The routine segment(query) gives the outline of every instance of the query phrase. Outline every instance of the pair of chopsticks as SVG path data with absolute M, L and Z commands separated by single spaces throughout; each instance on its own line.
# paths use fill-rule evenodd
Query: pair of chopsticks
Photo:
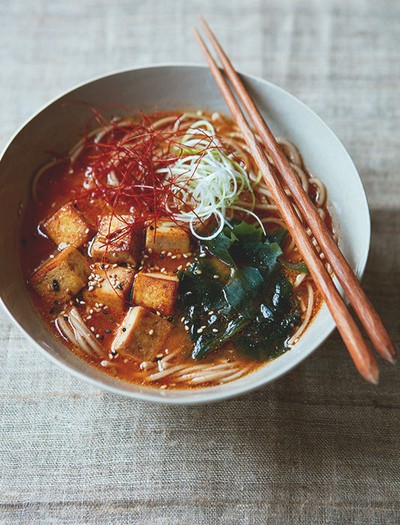
M 258 166 L 291 235 L 295 241 L 321 294 L 325 301 L 355 365 L 361 375 L 369 382 L 377 384 L 379 377 L 378 365 L 373 353 L 366 342 L 320 257 L 315 250 L 307 233 L 282 185 L 286 185 L 305 222 L 318 242 L 337 279 L 342 286 L 348 299 L 379 355 L 393 365 L 396 361 L 396 353 L 392 342 L 379 316 L 362 289 L 353 271 L 333 239 L 313 204 L 292 170 L 288 161 L 268 126 L 232 65 L 229 59 L 205 20 L 201 18 L 202 25 L 222 65 L 224 75 L 211 54 L 199 32 L 195 28 L 195 35 L 205 56 L 212 74 Z M 263 148 L 260 144 L 246 119 L 237 99 L 241 102 L 274 163 L 276 170 L 272 169 Z M 230 88 L 225 75 L 231 83 Z

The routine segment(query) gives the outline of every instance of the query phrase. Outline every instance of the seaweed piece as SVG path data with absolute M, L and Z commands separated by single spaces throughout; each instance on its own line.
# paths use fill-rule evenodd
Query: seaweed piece
M 231 339 L 240 351 L 254 358 L 266 359 L 285 350 L 285 343 L 300 318 L 296 309 L 292 302 L 292 286 L 281 270 L 282 266 L 279 259 L 282 253 L 279 243 L 266 238 L 260 227 L 242 222 L 225 229 L 214 239 L 201 244 L 211 255 L 197 259 L 189 268 L 179 274 L 180 280 L 180 295 L 188 332 L 194 344 L 192 358 L 199 359 L 220 346 Z M 231 266 L 232 270 L 228 278 L 219 271 L 222 266 L 215 265 L 215 259 Z M 283 240 L 286 234 L 281 231 L 274 237 Z
M 310 273 L 308 268 L 305 262 L 302 261 L 297 263 L 292 263 L 284 259 L 280 259 L 281 264 L 286 268 L 292 270 L 294 270 L 300 273 L 304 273 L 308 274 Z

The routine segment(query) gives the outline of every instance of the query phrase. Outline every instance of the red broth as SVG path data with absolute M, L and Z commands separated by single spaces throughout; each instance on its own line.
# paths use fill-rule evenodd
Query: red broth
M 65 204 L 72 202 L 94 233 L 98 230 L 101 219 L 110 214 L 132 214 L 133 204 L 140 201 L 140 196 L 133 199 L 115 199 L 115 190 L 108 198 L 96 185 L 90 184 L 90 173 L 95 170 L 99 157 L 96 144 L 91 137 L 86 137 L 83 149 L 72 164 L 69 156 L 61 157 L 57 163 L 45 170 L 35 183 L 34 198 L 29 203 L 24 217 L 21 240 L 21 260 L 23 271 L 34 305 L 51 333 L 77 355 L 93 366 L 112 376 L 125 381 L 161 388 L 195 388 L 209 386 L 230 380 L 230 376 L 224 376 L 224 367 L 232 366 L 232 379 L 240 377 L 262 366 L 264 362 L 257 359 L 250 359 L 236 350 L 234 343 L 228 342 L 201 361 L 201 365 L 211 367 L 220 366 L 222 371 L 219 378 L 207 380 L 208 374 L 204 372 L 205 381 L 193 382 L 193 376 L 198 372 L 189 370 L 197 364 L 190 356 L 193 345 L 182 320 L 185 316 L 178 301 L 173 317 L 169 319 L 172 328 L 162 352 L 149 362 L 124 354 L 112 353 L 112 343 L 127 311 L 132 305 L 131 297 L 127 297 L 122 310 L 115 309 L 106 304 L 99 303 L 91 304 L 83 300 L 81 291 L 65 303 L 56 303 L 37 293 L 31 285 L 31 276 L 42 264 L 58 252 L 58 247 L 46 234 L 43 223 Z M 58 330 L 56 320 L 59 315 L 64 315 L 70 307 L 75 307 L 103 350 L 102 356 L 90 355 L 74 345 Z M 141 255 L 140 272 L 161 272 L 171 275 L 188 267 L 199 249 L 197 242 L 192 237 L 190 253 L 173 253 L 155 254 L 144 251 Z M 204 114 L 200 117 L 211 121 L 217 135 L 228 150 L 246 154 L 242 141 L 234 123 L 226 117 Z M 307 276 L 294 292 L 300 305 L 302 321 L 306 314 L 310 291 L 313 295 L 313 305 L 308 325 L 315 316 L 323 301 L 311 278 Z M 176 368 L 183 367 L 191 379 L 186 381 L 181 374 L 173 373 L 159 379 L 149 379 L 161 371 L 160 360 L 173 356 L 167 362 Z M 141 205 L 141 217 L 138 221 L 137 231 L 140 236 L 146 221 L 158 214 L 145 200 Z M 284 245 L 284 258 L 293 263 L 301 261 L 301 255 L 288 237 Z M 179 114 L 166 113 L 146 117 L 148 124 L 175 117 L 159 129 L 171 129 Z M 130 131 L 128 126 L 123 132 L 117 130 L 112 138 L 105 134 L 101 139 L 104 144 L 109 144 L 124 137 Z M 325 201 L 321 206 L 327 226 L 333 231 L 332 221 Z M 308 193 L 318 206 L 318 188 L 313 184 L 309 184 Z M 249 171 L 258 172 L 254 162 L 248 155 L 242 161 Z M 299 272 L 285 268 L 285 273 L 293 284 L 299 276 Z M 78 248 L 88 260 L 88 264 L 93 264 L 88 255 L 90 241 Z M 274 219 L 281 220 L 277 212 L 273 210 L 259 213 Z M 277 222 L 265 223 L 267 231 L 275 230 Z M 161 155 L 172 157 L 170 148 L 166 147 Z M 310 177 L 305 168 L 301 166 L 308 181 Z M 244 219 L 246 214 L 238 213 L 239 218 Z M 263 197 L 258 195 L 259 202 L 264 202 Z M 107 268 L 113 265 L 104 261 Z

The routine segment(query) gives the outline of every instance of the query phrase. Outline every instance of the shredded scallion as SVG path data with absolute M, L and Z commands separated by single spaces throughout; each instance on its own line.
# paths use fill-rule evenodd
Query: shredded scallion
M 254 208 L 254 196 L 249 176 L 246 171 L 218 140 L 214 128 L 210 122 L 205 120 L 199 120 L 190 127 L 177 147 L 181 153 L 180 157 L 172 166 L 158 170 L 162 173 L 166 173 L 167 181 L 171 184 L 172 199 L 167 205 L 169 211 L 176 221 L 183 222 L 189 224 L 192 234 L 197 238 L 202 240 L 213 239 L 221 232 L 227 221 L 227 211 L 235 209 L 239 209 L 254 216 L 260 224 L 259 218 L 251 211 L 237 206 L 241 193 L 248 192 L 252 200 L 250 208 Z M 204 224 L 211 218 L 215 219 L 218 227 L 209 235 L 202 236 L 196 230 L 196 226 Z

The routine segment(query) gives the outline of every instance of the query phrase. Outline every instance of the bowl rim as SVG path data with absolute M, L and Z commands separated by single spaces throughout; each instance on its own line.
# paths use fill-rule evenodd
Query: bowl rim
M 303 350 L 294 363 L 288 363 L 276 372 L 273 378 L 265 379 L 261 378 L 255 383 L 227 391 L 206 393 L 211 388 L 202 388 L 203 395 L 199 397 L 190 397 L 191 390 L 181 390 L 189 395 L 181 398 L 153 397 L 147 393 L 124 390 L 112 385 L 101 382 L 74 368 L 63 360 L 61 356 L 52 355 L 21 325 L 8 309 L 3 299 L 3 295 L 0 290 L 0 305 L 10 320 L 33 346 L 61 369 L 93 386 L 114 394 L 135 400 L 150 402 L 165 405 L 196 405 L 221 401 L 247 394 L 261 387 L 272 383 L 300 365 L 305 359 L 313 353 L 325 342 L 335 329 L 335 323 L 331 317 L 326 334 L 314 347 L 310 346 L 310 350 Z M 359 254 L 358 271 L 358 277 L 360 281 L 364 274 L 369 254 L 371 241 L 371 217 L 365 187 L 353 160 L 340 139 L 328 124 L 312 109 L 296 96 L 272 82 L 255 75 L 244 73 L 238 70 L 239 75 L 261 84 L 266 84 L 271 88 L 290 98 L 313 116 L 319 124 L 327 130 L 336 144 L 352 167 L 359 180 L 362 190 L 362 203 L 365 214 L 364 234 L 367 238 L 364 253 Z M 0 164 L 9 148 L 14 141 L 27 125 L 46 109 L 72 92 L 92 83 L 103 80 L 109 77 L 130 72 L 153 69 L 165 69 L 173 67 L 182 68 L 196 68 L 208 70 L 208 65 L 191 62 L 173 62 L 169 63 L 159 62 L 161 63 L 147 64 L 114 70 L 95 76 L 74 85 L 56 95 L 44 104 L 27 118 L 23 122 L 12 135 L 0 152 Z

